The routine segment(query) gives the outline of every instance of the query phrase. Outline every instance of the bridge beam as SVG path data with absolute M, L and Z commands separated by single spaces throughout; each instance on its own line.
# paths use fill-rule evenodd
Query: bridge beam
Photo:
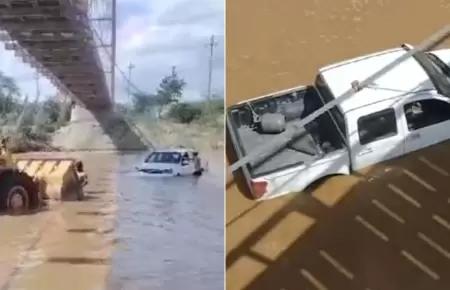
M 82 30 L 84 29 L 89 30 L 89 26 L 84 26 L 84 23 L 80 22 L 79 23 L 69 22 L 66 20 L 46 20 L 43 22 L 45 20 L 28 20 L 24 21 L 20 19 L 14 20 L 9 19 L 7 20 L 1 19 L 2 27 L 9 31 L 16 31 L 20 32 L 29 31 L 34 31 L 57 32 L 62 32 L 66 31 L 70 32 L 76 29 L 77 30 Z
M 5 42 L 5 49 L 10 50 L 18 50 L 22 48 L 28 49 L 32 49 L 34 51 L 81 51 L 85 50 L 89 52 L 95 52 L 96 48 L 108 47 L 108 45 L 94 46 L 88 45 L 84 43 L 70 42 L 66 42 L 62 43 L 61 42 L 39 43 L 34 42 L 28 43 L 25 41 L 21 41 L 21 44 L 14 42 Z

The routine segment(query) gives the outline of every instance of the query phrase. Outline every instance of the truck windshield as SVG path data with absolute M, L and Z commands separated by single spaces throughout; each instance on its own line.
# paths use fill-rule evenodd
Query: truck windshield
M 154 152 L 149 155 L 145 161 L 145 163 L 167 163 L 178 164 L 181 160 L 181 154 L 177 152 Z
M 450 70 L 449 66 L 442 61 L 435 55 L 430 52 L 418 52 L 413 56 L 425 71 L 438 92 L 442 95 L 450 97 Z

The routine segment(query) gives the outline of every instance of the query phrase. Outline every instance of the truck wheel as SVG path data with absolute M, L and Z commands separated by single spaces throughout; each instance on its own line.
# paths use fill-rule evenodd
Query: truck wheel
M 0 176 L 0 198 L 1 196 L 0 206 L 9 213 L 14 214 L 22 214 L 26 212 L 30 209 L 35 208 L 39 205 L 39 196 L 37 188 L 35 184 L 31 178 L 27 175 L 23 173 L 19 172 L 4 173 L 4 176 Z
M 28 210 L 29 206 L 28 192 L 26 190 L 23 186 L 19 185 L 14 185 L 16 186 L 11 187 L 6 195 L 6 208 L 8 212 L 20 214 Z

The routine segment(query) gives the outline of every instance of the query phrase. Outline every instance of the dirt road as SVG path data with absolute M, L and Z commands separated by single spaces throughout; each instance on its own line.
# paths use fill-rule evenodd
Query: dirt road
M 227 180 L 226 215 L 227 289 L 317 289 L 321 290 L 346 289 L 450 289 L 450 282 L 446 274 L 450 269 L 450 230 L 449 199 L 450 145 L 440 145 L 424 152 L 366 172 L 363 176 L 334 178 L 307 193 L 294 195 L 258 204 L 243 197 L 244 186 L 239 186 L 239 180 Z M 449 22 L 450 4 L 445 0 L 424 2 L 398 1 L 275 1 L 247 1 L 227 0 L 227 106 L 256 95 L 311 82 L 318 67 L 348 58 L 399 45 L 404 42 L 416 44 Z M 233 159 L 233 152 L 227 148 L 228 159 Z

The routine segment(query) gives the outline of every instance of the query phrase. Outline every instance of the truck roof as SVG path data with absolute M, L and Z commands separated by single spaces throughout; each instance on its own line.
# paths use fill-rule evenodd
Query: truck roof
M 343 101 L 339 106 L 344 113 L 373 103 L 395 98 L 412 92 L 432 90 L 436 89 L 429 79 L 427 74 L 412 56 L 379 78 L 371 85 L 355 94 L 354 96 Z M 339 97 L 352 87 L 352 82 L 357 81 L 361 82 L 407 52 L 407 51 L 401 48 L 396 48 L 383 51 L 355 58 L 321 68 L 319 71 L 334 96 Z
M 168 148 L 164 149 L 158 149 L 150 152 L 150 153 L 157 152 L 169 152 L 178 153 L 182 154 L 186 152 L 195 152 L 195 150 L 190 148 Z

